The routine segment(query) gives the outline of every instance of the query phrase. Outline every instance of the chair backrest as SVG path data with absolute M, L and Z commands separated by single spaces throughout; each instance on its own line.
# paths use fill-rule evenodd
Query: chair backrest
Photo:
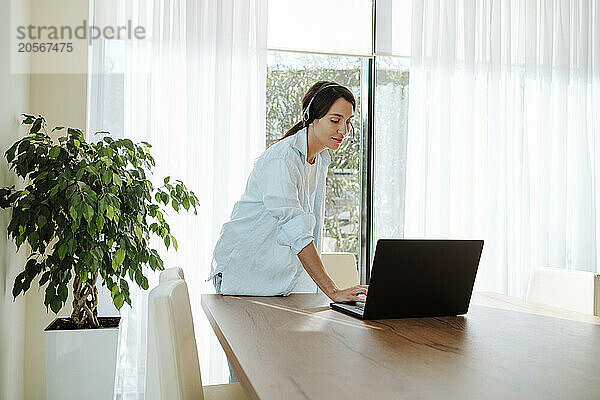
M 339 252 L 333 253 L 322 253 L 321 258 L 325 269 L 336 285 L 340 288 L 345 288 L 359 284 L 359 282 L 356 259 L 353 253 Z
M 539 268 L 532 271 L 527 294 L 527 301 L 545 304 L 574 311 L 591 315 L 600 315 L 600 275 L 590 272 L 560 269 L 558 268 Z
M 204 399 L 191 310 L 187 286 L 184 280 L 179 279 L 162 282 L 150 292 L 148 300 L 148 335 L 146 399 L 151 400 L 157 399 L 164 400 L 200 400 Z
M 159 283 L 166 282 L 166 281 L 182 279 L 185 280 L 184 274 L 182 268 L 178 267 L 173 267 L 166 269 L 160 273 L 159 278 Z

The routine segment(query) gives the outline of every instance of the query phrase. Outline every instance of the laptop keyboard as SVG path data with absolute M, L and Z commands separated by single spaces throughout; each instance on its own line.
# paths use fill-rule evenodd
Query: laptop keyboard
M 357 316 L 362 317 L 364 312 L 364 303 L 360 302 L 346 302 L 343 303 L 333 303 L 331 304 L 332 308 L 336 308 L 339 311 L 347 310 L 350 314 Z

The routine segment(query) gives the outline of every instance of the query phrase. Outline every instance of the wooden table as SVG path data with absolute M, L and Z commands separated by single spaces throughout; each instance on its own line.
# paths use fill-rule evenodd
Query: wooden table
M 327 298 L 321 294 L 297 294 L 286 297 L 239 297 L 202 294 L 202 306 L 249 398 L 254 399 L 495 399 L 600 399 L 600 318 L 573 313 L 539 305 L 529 305 L 518 299 L 491 293 L 474 294 L 468 315 L 455 317 L 362 321 L 329 309 Z

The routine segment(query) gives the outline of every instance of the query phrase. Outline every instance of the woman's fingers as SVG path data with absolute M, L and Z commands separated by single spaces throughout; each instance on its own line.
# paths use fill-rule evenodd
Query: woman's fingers
M 339 291 L 330 297 L 334 302 L 347 301 L 353 301 L 364 302 L 368 291 L 368 285 L 356 285 Z
M 356 293 L 357 294 L 367 294 L 367 288 L 362 285 L 359 285 L 352 287 L 352 292 Z

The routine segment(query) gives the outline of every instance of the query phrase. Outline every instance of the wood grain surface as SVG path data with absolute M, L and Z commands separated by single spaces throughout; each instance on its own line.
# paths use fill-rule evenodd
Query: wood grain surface
M 249 398 L 254 399 L 579 399 L 600 399 L 600 318 L 532 304 L 502 295 L 481 293 L 474 295 L 468 315 L 455 317 L 362 321 L 330 309 L 328 300 L 323 294 L 295 294 L 288 297 L 243 297 L 212 295 L 202 295 L 202 306 Z

